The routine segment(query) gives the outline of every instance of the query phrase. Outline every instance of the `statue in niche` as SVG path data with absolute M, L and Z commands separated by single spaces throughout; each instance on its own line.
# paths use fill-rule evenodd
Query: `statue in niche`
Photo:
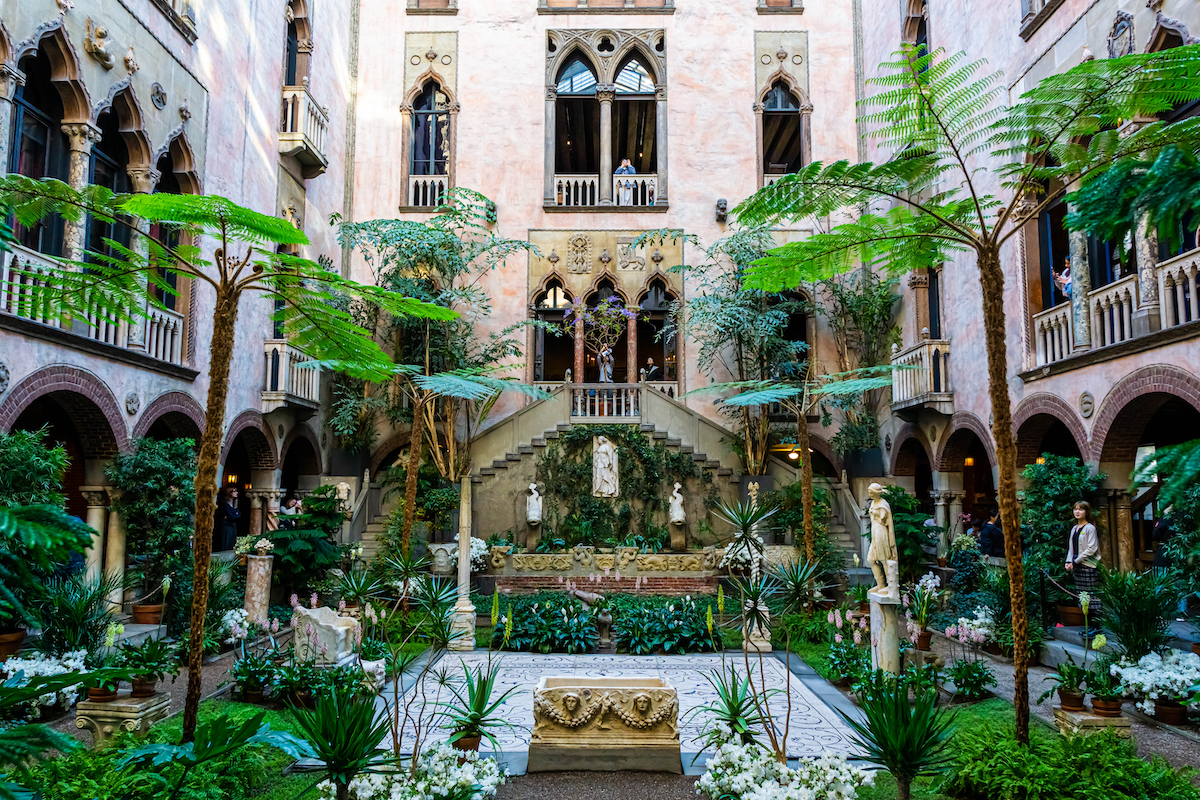
M 683 525 L 686 521 L 686 517 L 683 505 L 683 497 L 680 491 L 682 483 L 676 482 L 672 493 L 670 497 L 670 520 L 673 525 Z
M 619 495 L 619 455 L 614 444 L 606 436 L 600 436 L 595 439 L 593 457 L 593 496 L 614 498 Z
M 535 526 L 539 525 L 542 519 L 542 509 L 543 499 L 538 492 L 536 483 L 531 483 L 529 486 L 530 495 L 527 499 L 527 523 L 531 526 Z
M 870 592 L 899 601 L 898 561 L 898 554 L 893 521 L 890 505 L 882 495 L 884 487 L 877 483 L 872 483 L 867 490 L 870 497 L 871 542 L 868 552 L 868 560 L 877 584 Z
M 106 27 L 94 23 L 89 16 L 86 21 L 86 32 L 83 44 L 85 52 L 95 59 L 106 70 L 111 70 L 115 64 L 116 56 L 108 51 L 108 47 L 111 41 Z

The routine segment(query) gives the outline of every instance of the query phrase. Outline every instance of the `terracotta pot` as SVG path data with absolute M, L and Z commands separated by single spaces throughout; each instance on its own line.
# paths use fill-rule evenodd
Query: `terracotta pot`
M 1191 645 L 1191 651 L 1196 654 L 1200 654 L 1200 642 L 1193 642 Z
M 452 743 L 453 748 L 462 751 L 478 751 L 479 749 L 482 737 L 479 735 L 474 736 L 464 737 L 457 740 Z
M 942 568 L 947 567 L 947 559 L 944 557 L 937 557 L 937 565 Z
M 242 694 L 243 701 L 247 703 L 260 704 L 264 702 L 264 690 L 262 687 L 254 688 L 249 688 L 243 687 Z
M 303 691 L 292 691 L 291 698 L 294 705 L 304 708 L 309 709 L 315 708 L 316 700 L 314 694 L 310 691 L 307 690 Z
M 156 625 L 160 624 L 163 614 L 164 604 L 134 604 L 132 607 L 133 624 L 147 624 Z
M 932 632 L 924 628 L 918 635 L 916 642 L 916 648 L 920 651 L 930 651 L 931 647 Z
M 1080 627 L 1084 625 L 1084 617 L 1082 609 L 1077 606 L 1066 606 L 1060 605 L 1056 607 L 1058 612 L 1059 620 L 1064 626 L 1073 627 Z
M 155 688 L 158 681 L 157 677 L 152 676 L 142 679 L 136 678 L 131 681 L 132 690 L 131 696 L 137 698 L 143 698 L 152 696 L 155 692 Z
M 858 609 L 860 613 L 866 614 L 870 613 L 870 601 L 866 601 L 858 604 Z
M 1059 688 L 1057 692 L 1062 710 L 1072 712 L 1081 712 L 1085 710 L 1083 694 Z
M 1097 716 L 1104 717 L 1120 717 L 1124 700 L 1120 699 L 1110 700 L 1093 697 L 1091 701 L 1092 709 Z
M 247 566 L 248 560 L 248 554 L 244 553 L 237 555 L 237 563 L 241 566 Z
M 107 687 L 87 687 L 87 700 L 94 702 L 109 702 L 114 701 L 117 697 L 117 693 L 116 689 L 111 689 Z
M 21 648 L 27 636 L 26 630 L 17 630 L 17 631 L 6 633 L 0 633 L 0 663 L 4 662 L 12 655 L 16 654 Z
M 1162 723 L 1175 726 L 1184 725 L 1187 721 L 1187 708 L 1179 702 L 1163 700 L 1156 700 L 1155 705 L 1154 718 Z

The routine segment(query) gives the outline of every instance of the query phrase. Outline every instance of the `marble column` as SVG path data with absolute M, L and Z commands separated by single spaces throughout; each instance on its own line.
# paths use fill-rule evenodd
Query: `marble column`
M 871 649 L 872 669 L 885 671 L 898 675 L 902 672 L 902 660 L 900 650 L 900 642 L 901 638 L 898 608 L 901 601 L 888 595 L 871 592 L 869 594 L 871 617 L 870 625 L 871 635 Z
M 264 496 L 265 492 L 261 491 L 248 491 L 247 496 L 250 501 L 250 510 L 248 530 L 248 535 L 256 537 L 261 536 L 263 529 L 263 514 Z
M 763 125 L 764 121 L 763 117 L 765 106 L 763 102 L 756 102 L 751 106 L 755 115 L 757 164 L 758 182 L 757 188 L 761 188 L 765 185 L 764 144 L 764 129 Z
M 656 86 L 655 90 L 656 104 L 656 141 L 657 163 L 657 187 L 655 201 L 655 205 L 668 205 L 668 141 L 667 87 L 665 83 Z
M 930 493 L 934 503 L 934 519 L 937 525 L 949 530 L 952 524 L 948 512 L 948 503 L 950 500 L 950 492 L 937 491 Z
M 544 205 L 552 205 L 557 204 L 555 180 L 556 116 L 556 110 L 557 90 L 555 86 L 548 86 L 546 92 L 544 138 Z
M 627 366 L 626 383 L 633 383 L 640 382 L 639 375 L 639 370 L 641 366 L 638 362 L 638 330 L 636 318 L 631 318 L 627 324 Z
M 107 574 L 119 581 L 123 581 L 125 573 L 126 547 L 126 530 L 124 521 L 120 514 L 114 512 L 108 514 L 104 569 Z M 123 604 L 124 588 L 116 588 L 110 596 L 110 602 L 119 614 Z M 122 494 L 121 490 L 108 487 L 107 491 L 110 506 L 119 500 Z
M 1130 571 L 1134 569 L 1136 564 L 1136 547 L 1133 535 L 1131 496 L 1128 491 L 1118 490 L 1113 492 L 1115 500 L 1116 519 L 1117 565 L 1121 571 Z
M 1077 351 L 1089 350 L 1092 345 L 1092 320 L 1088 305 L 1088 295 L 1091 290 L 1090 264 L 1087 233 L 1080 231 L 1069 231 L 1069 242 L 1071 266 L 1071 293 L 1072 321 L 1074 333 L 1073 349 Z
M 247 572 L 244 602 L 244 609 L 253 623 L 262 620 L 267 620 L 271 588 L 271 580 L 273 560 L 273 555 L 247 555 Z
M 69 162 L 68 185 L 77 190 L 83 190 L 88 184 L 89 179 L 91 148 L 103 138 L 100 129 L 90 122 L 76 122 L 62 125 L 62 132 L 67 135 L 70 151 Z M 77 222 L 65 222 L 64 256 L 69 260 L 82 260 L 85 247 L 84 239 L 86 220 L 82 219 Z
M 945 493 L 948 497 L 948 520 L 953 521 L 960 519 L 963 512 L 963 501 L 966 495 L 966 491 L 961 490 L 950 491 Z
M 145 350 L 146 321 L 144 315 L 148 306 L 148 291 L 143 291 L 140 309 L 132 310 L 128 323 L 127 348 L 137 350 Z M 131 166 L 127 170 L 131 183 L 133 194 L 152 194 L 162 174 L 151 166 Z M 134 237 L 133 247 L 141 256 L 148 258 L 150 254 L 149 241 L 144 237 L 139 235 Z M 144 274 L 138 277 L 143 286 L 149 286 Z
M 281 490 L 268 490 L 263 492 L 266 502 L 266 511 L 264 521 L 264 526 L 265 532 L 271 532 L 279 529 L 280 504 L 285 493 Z
M 80 490 L 87 504 L 85 522 L 93 531 L 91 542 L 86 557 L 88 579 L 94 579 L 102 574 L 103 566 L 108 498 L 104 487 L 84 486 Z
M 813 105 L 809 103 L 802 103 L 799 109 L 799 113 L 801 118 L 801 161 L 803 165 L 811 164 L 812 158 L 811 116 L 814 109 Z
M 474 649 L 475 644 L 474 640 L 476 611 L 470 600 L 470 548 L 472 528 L 471 510 L 472 506 L 472 487 L 470 475 L 462 477 L 460 496 L 460 518 L 458 552 L 458 598 L 453 615 L 452 630 L 459 635 L 450 643 L 449 649 L 457 651 L 469 651 Z
M 413 145 L 413 114 L 414 110 L 411 104 L 405 103 L 400 106 L 401 138 L 401 150 L 400 157 L 402 201 L 399 205 L 404 208 L 414 205 L 411 187 L 411 161 Z
M 12 99 L 17 88 L 25 83 L 24 75 L 13 63 L 2 63 L 0 67 L 0 131 L 5 132 L 0 137 L 0 174 L 7 172 L 10 158 L 9 150 L 10 140 L 8 133 L 11 129 Z
M 600 108 L 600 150 L 599 205 L 606 206 L 613 206 L 613 178 L 614 174 L 612 144 L 612 105 L 615 97 L 616 85 L 601 85 L 596 87 Z
M 575 319 L 574 332 L 574 370 L 573 377 L 575 383 L 583 383 L 586 379 L 586 373 L 585 369 L 586 363 L 585 334 L 584 320 L 580 316 Z
M 1132 330 L 1135 337 L 1143 336 L 1161 329 L 1161 318 L 1158 273 L 1158 240 L 1156 231 L 1149 230 L 1146 217 L 1143 213 L 1135 227 L 1135 248 L 1138 277 L 1138 303 L 1133 313 Z

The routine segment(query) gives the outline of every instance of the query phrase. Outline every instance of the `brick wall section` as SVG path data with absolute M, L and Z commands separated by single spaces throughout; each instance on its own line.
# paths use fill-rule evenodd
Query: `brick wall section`
M 1092 430 L 1091 457 L 1092 461 L 1133 461 L 1135 451 L 1146 423 L 1167 398 L 1144 398 L 1145 395 L 1160 393 L 1174 395 L 1200 411 L 1200 378 L 1179 368 L 1164 364 L 1157 364 L 1136 370 L 1118 383 L 1104 398 L 1099 408 Z M 1129 420 L 1139 423 L 1134 425 L 1114 425 L 1128 406 L 1140 398 L 1144 399 L 1130 409 Z M 1114 436 L 1108 436 L 1111 429 Z
M 905 449 L 903 445 L 911 439 L 915 439 L 919 447 L 923 449 L 931 465 L 933 459 L 928 457 L 931 450 L 924 432 L 913 423 L 906 423 L 895 436 L 891 453 L 892 459 L 890 473 L 895 476 L 912 476 L 916 474 L 916 466 L 917 462 L 916 453 L 910 448 Z
M 118 452 L 127 450 L 129 445 L 126 424 L 118 403 L 106 385 L 89 371 L 63 365 L 53 365 L 31 374 L 10 390 L 0 407 L 0 430 L 9 431 L 25 409 L 40 398 L 47 397 L 64 409 L 71 419 L 80 438 L 85 458 L 109 458 Z
M 251 409 L 242 412 L 230 423 L 225 438 L 225 442 L 221 452 L 220 464 L 226 463 L 232 444 L 241 433 L 246 432 L 245 443 L 252 469 L 265 470 L 276 469 L 280 463 L 276 446 L 276 437 L 267 427 L 260 412 Z
M 677 596 L 711 594 L 716 594 L 718 582 L 716 577 L 643 577 L 640 589 L 637 589 L 637 579 L 629 576 L 620 578 L 603 578 L 597 582 L 575 580 L 577 587 L 585 591 L 635 593 Z M 501 594 L 525 594 L 545 590 L 563 590 L 566 582 L 560 584 L 558 575 L 532 575 L 528 576 L 498 576 L 495 583 Z
M 205 426 L 205 416 L 204 409 L 196 399 L 184 392 L 166 392 L 153 400 L 142 412 L 131 438 L 136 440 L 145 436 L 147 431 L 162 417 L 173 415 L 167 422 L 173 436 L 181 438 L 198 438 Z M 194 429 L 181 420 L 178 415 L 190 420 Z
M 1075 410 L 1062 399 L 1054 395 L 1046 393 L 1037 393 L 1024 399 L 1013 412 L 1013 428 L 1016 433 L 1018 468 L 1033 463 L 1040 454 L 1042 442 L 1053 418 L 1063 423 L 1071 434 L 1082 457 L 1089 453 L 1087 434 L 1081 421 Z
M 936 459 L 932 466 L 933 471 L 946 472 L 958 472 L 962 470 L 969 445 L 969 437 L 956 434 L 963 430 L 971 431 L 977 436 L 984 446 L 988 455 L 990 466 L 995 466 L 997 462 L 992 437 L 988 427 L 973 413 L 960 411 L 955 413 L 951 419 L 951 423 L 941 438 L 942 443 Z
M 321 459 L 321 448 L 318 438 L 307 423 L 298 423 L 292 427 L 280 449 L 280 464 L 282 465 L 287 458 L 291 445 L 298 439 L 303 439 L 311 448 L 311 452 L 305 452 L 301 457 L 299 466 L 300 474 L 311 475 L 319 475 L 323 474 Z

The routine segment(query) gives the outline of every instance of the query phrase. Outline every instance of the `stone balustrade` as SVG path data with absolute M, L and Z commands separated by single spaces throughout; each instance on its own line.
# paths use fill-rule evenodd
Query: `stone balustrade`
M 933 395 L 944 395 L 952 393 L 950 377 L 950 342 L 946 340 L 925 340 L 910 348 L 892 353 L 892 365 L 901 368 L 893 370 L 892 407 L 901 407 L 923 402 Z
M 305 368 L 298 365 L 309 360 L 308 356 L 285 340 L 271 339 L 264 342 L 265 367 L 262 394 L 263 414 L 281 407 L 288 402 L 298 400 L 314 406 L 319 402 L 321 372 L 319 368 Z
M 1036 366 L 1043 366 L 1055 363 L 1069 356 L 1073 347 L 1073 331 L 1072 308 L 1069 303 L 1064 303 L 1033 316 L 1032 322 L 1036 346 Z
M 596 206 L 599 198 L 599 176 L 594 174 L 556 174 L 554 179 L 555 185 L 555 201 L 557 206 Z
M 1200 320 L 1200 250 L 1194 250 L 1158 265 L 1157 270 L 1161 319 L 1161 327 L 1165 329 Z
M 603 419 L 609 421 L 624 421 L 633 423 L 640 421 L 641 411 L 641 386 L 637 384 L 588 383 L 571 385 L 571 412 L 572 421 L 579 422 L 589 419 Z
M 654 206 L 657 192 L 657 176 L 653 174 L 642 174 L 640 175 L 613 175 L 613 201 L 616 206 Z
M 445 175 L 411 175 L 409 179 L 408 204 L 413 207 L 424 207 L 435 208 L 444 202 L 449 188 L 449 177 Z
M 1104 347 L 1133 339 L 1132 316 L 1138 305 L 1137 275 L 1135 274 L 1090 292 L 1087 297 L 1088 311 L 1092 319 L 1092 347 Z
M 283 86 L 282 91 L 282 100 L 279 149 L 281 154 L 295 157 L 304 167 L 304 177 L 314 177 L 324 172 L 328 162 L 325 154 L 329 120 L 328 112 L 315 101 L 306 82 L 299 86 Z

